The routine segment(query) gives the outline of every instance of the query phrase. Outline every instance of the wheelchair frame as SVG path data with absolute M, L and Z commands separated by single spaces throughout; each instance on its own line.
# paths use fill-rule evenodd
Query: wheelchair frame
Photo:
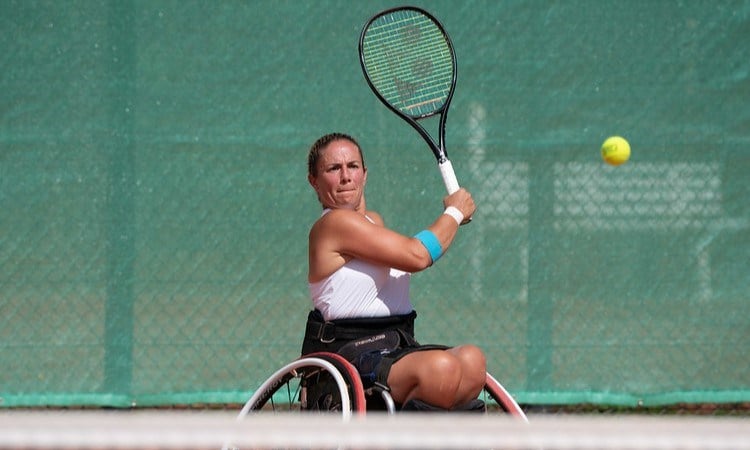
M 383 403 L 385 411 L 393 415 L 396 411 L 394 402 L 386 388 L 376 386 L 365 391 L 356 368 L 340 355 L 328 352 L 317 352 L 306 355 L 283 366 L 266 379 L 244 405 L 238 416 L 239 421 L 250 414 L 262 411 L 285 412 L 307 412 L 312 411 L 341 413 L 344 418 L 348 419 L 353 415 L 365 415 L 369 396 L 372 402 L 378 394 Z M 511 415 L 523 421 L 528 421 L 524 412 L 512 396 L 491 374 L 487 373 L 484 390 L 480 397 L 486 404 L 490 400 L 496 402 L 501 412 Z M 310 386 L 326 381 L 329 388 L 335 386 L 335 391 L 325 392 L 323 397 L 310 398 Z

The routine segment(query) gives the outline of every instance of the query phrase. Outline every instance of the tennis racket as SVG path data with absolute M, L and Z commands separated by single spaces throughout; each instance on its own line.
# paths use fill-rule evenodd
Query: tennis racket
M 364 25 L 359 42 L 360 62 L 367 82 L 378 98 L 390 109 L 412 126 L 425 140 L 436 158 L 446 188 L 449 194 L 459 190 L 459 184 L 445 148 L 445 126 L 448 109 L 454 92 L 457 74 L 455 53 L 449 37 L 440 23 L 426 11 L 415 7 L 399 7 L 379 12 Z M 418 121 L 439 115 L 437 143 Z

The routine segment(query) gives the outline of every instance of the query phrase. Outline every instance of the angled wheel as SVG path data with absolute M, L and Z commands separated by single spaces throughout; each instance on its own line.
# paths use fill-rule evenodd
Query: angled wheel
M 349 418 L 353 414 L 365 414 L 365 401 L 364 390 L 358 373 L 353 365 L 336 353 L 320 352 L 307 355 L 285 365 L 265 380 L 246 403 L 239 414 L 238 419 L 242 419 L 252 412 L 265 411 L 278 413 L 321 412 L 331 412 L 340 414 L 345 418 Z
M 527 416 L 522 409 L 511 395 L 491 374 L 487 373 L 484 390 L 480 398 L 488 404 L 488 400 L 496 402 L 502 411 L 526 422 L 528 422 Z

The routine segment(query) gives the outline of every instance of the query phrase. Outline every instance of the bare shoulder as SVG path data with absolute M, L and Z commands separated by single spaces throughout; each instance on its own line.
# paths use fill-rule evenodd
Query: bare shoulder
M 341 209 L 334 209 L 325 214 L 316 221 L 311 230 L 311 233 L 318 233 L 328 231 L 339 232 L 340 230 L 348 228 L 359 223 L 366 222 L 366 218 L 361 214 L 351 210 Z

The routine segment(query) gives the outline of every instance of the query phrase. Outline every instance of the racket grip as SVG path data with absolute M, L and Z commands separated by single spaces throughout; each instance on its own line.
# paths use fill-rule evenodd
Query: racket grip
M 444 162 L 438 164 L 445 186 L 449 195 L 459 190 L 459 186 L 454 170 L 450 161 L 446 159 Z
M 450 161 L 446 159 L 444 162 L 438 164 L 445 186 L 449 195 L 459 190 L 460 187 L 457 180 L 454 170 Z M 466 217 L 462 225 L 471 222 L 472 217 Z

